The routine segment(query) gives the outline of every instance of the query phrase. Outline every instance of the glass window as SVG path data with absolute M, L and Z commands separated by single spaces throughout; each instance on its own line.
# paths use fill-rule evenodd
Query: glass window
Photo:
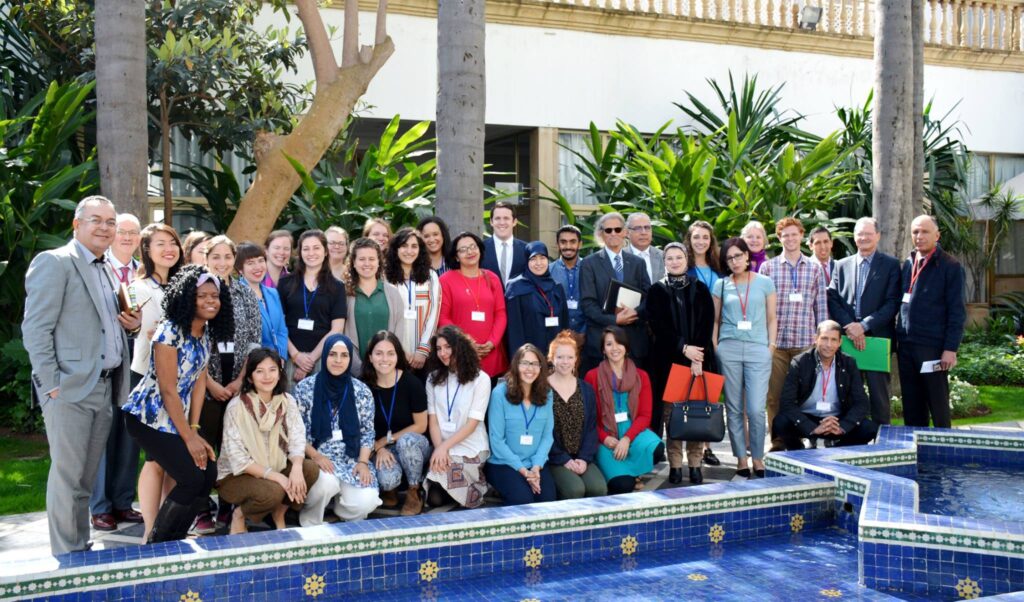
M 573 205 L 593 205 L 597 203 L 586 187 L 587 180 L 577 167 L 583 167 L 583 162 L 576 152 L 584 156 L 589 156 L 586 146 L 586 141 L 589 134 L 559 132 L 558 138 L 559 146 L 558 152 L 559 166 L 559 192 Z

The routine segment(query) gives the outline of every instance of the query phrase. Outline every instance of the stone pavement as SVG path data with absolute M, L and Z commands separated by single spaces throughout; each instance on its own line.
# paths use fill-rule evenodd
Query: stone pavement
M 46 512 L 35 512 L 23 514 L 0 516 L 0 562 L 21 561 L 49 556 L 49 541 Z M 117 531 L 109 532 L 92 531 L 93 550 L 140 544 L 143 531 L 142 525 L 122 523 Z M 720 467 L 703 466 L 705 483 L 728 481 L 734 478 L 736 459 L 732 454 L 727 437 L 725 441 L 713 444 L 714 451 L 722 463 Z M 666 461 L 655 467 L 654 471 L 644 477 L 645 490 L 649 491 L 676 486 L 668 483 L 668 466 Z M 980 429 L 1024 429 L 1024 421 L 1007 422 L 959 427 L 965 430 Z M 380 509 L 371 516 L 376 517 L 398 516 L 397 509 Z M 448 512 L 454 507 L 450 505 L 431 509 L 427 512 Z M 684 481 L 680 486 L 690 486 L 684 466 Z M 253 532 L 261 527 L 252 527 Z

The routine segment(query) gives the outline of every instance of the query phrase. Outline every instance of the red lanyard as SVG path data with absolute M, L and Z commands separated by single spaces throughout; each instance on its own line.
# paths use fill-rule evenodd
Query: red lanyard
M 827 399 L 827 391 L 829 383 L 831 379 L 831 375 L 835 367 L 835 363 L 834 359 L 832 364 L 827 370 L 823 368 L 822 381 L 822 390 L 821 401 L 826 403 Z
M 826 284 L 830 283 L 830 275 L 828 265 L 830 264 L 827 262 L 825 262 L 821 264 L 823 270 L 826 277 Z
M 484 276 L 482 269 L 475 281 L 475 288 L 478 290 L 474 293 L 469 286 L 469 279 L 460 271 L 459 273 L 464 281 L 466 287 L 466 291 L 474 300 L 475 306 L 478 311 L 480 309 L 479 294 L 479 288 L 480 281 Z
M 748 271 L 747 286 L 744 297 L 740 297 L 738 289 L 739 288 L 734 276 L 732 278 L 734 285 L 737 289 L 737 296 L 740 303 L 743 320 L 746 321 L 747 317 L 747 303 L 749 299 L 749 294 L 751 286 L 751 277 Z
M 542 289 L 537 285 L 537 290 L 540 294 L 549 308 L 550 316 L 554 317 L 554 311 L 553 306 L 548 298 Z
M 919 264 L 916 260 L 912 266 L 912 271 L 910 284 L 907 292 L 908 294 L 912 293 L 916 281 L 930 259 L 933 255 L 935 250 L 934 249 L 926 255 Z

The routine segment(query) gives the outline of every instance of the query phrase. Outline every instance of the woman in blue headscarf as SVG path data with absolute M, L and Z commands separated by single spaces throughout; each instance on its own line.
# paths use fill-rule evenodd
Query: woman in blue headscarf
M 548 252 L 546 245 L 538 240 L 526 245 L 527 269 L 519 276 L 509 281 L 506 287 L 506 310 L 507 316 L 506 339 L 510 358 L 523 344 L 530 343 L 541 349 L 547 349 L 550 343 L 561 330 L 569 327 L 566 290 L 550 275 Z
M 325 500 L 324 507 L 332 505 L 338 518 L 349 521 L 364 519 L 381 503 L 375 468 L 369 460 L 375 440 L 373 399 L 369 387 L 351 375 L 352 343 L 345 335 L 333 334 L 326 338 L 319 372 L 312 378 L 303 379 L 295 388 L 294 395 L 299 405 L 307 432 L 306 456 L 317 464 L 322 472 L 315 486 L 331 489 L 328 494 L 317 496 Z

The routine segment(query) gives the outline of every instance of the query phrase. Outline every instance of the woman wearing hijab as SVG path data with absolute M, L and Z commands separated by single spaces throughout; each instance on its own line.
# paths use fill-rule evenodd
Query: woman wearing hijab
M 660 438 L 662 429 L 656 425 L 668 424 L 672 403 L 661 403 L 672 364 L 678 364 L 690 367 L 694 375 L 699 376 L 704 369 L 717 373 L 717 364 L 711 343 L 713 324 L 715 318 L 714 307 L 710 291 L 701 278 L 688 271 L 687 252 L 683 244 L 674 241 L 664 247 L 666 276 L 652 286 L 648 299 L 649 314 L 662 318 L 658 328 L 653 329 L 652 352 L 648 359 L 653 392 L 652 429 Z M 697 485 L 703 482 L 701 467 L 704 444 L 700 442 L 686 442 L 686 448 L 690 482 Z M 668 440 L 667 453 L 670 466 L 669 481 L 674 484 L 682 483 L 682 467 L 683 441 Z
M 569 327 L 567 298 L 563 287 L 552 278 L 549 269 L 549 260 L 546 245 L 538 240 L 526 245 L 526 252 L 528 269 L 508 283 L 506 287 L 506 310 L 508 322 L 506 332 L 507 347 L 510 358 L 523 344 L 530 343 L 541 349 L 548 349 L 550 343 L 561 330 Z
M 316 463 L 321 472 L 317 485 L 326 488 L 323 507 L 333 501 L 334 513 L 343 520 L 350 521 L 365 519 L 380 503 L 376 472 L 369 459 L 375 442 L 373 398 L 368 387 L 351 375 L 353 344 L 345 335 L 331 334 L 325 339 L 320 368 L 314 378 L 303 379 L 295 388 L 294 393 L 301 410 L 307 438 L 305 455 Z M 313 513 L 317 511 L 309 504 L 306 511 Z M 318 509 L 322 516 L 325 507 Z

